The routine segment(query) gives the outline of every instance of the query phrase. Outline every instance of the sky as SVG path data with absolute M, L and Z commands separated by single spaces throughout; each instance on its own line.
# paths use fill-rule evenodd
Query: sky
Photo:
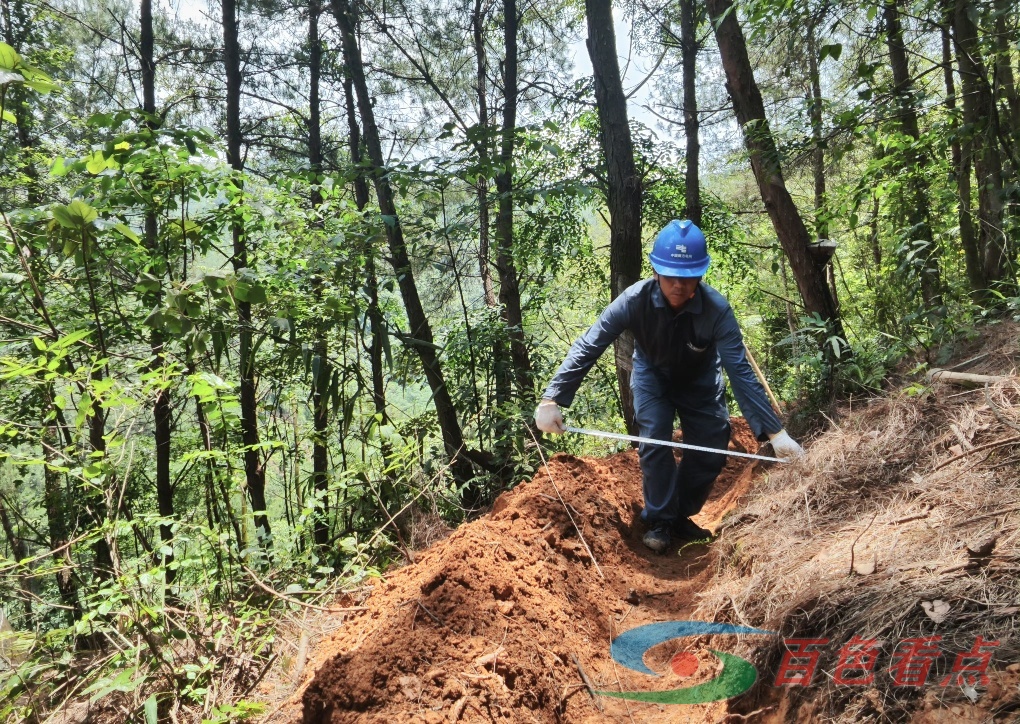
M 651 81 L 641 85 L 654 65 L 654 59 L 649 58 L 632 46 L 631 39 L 631 24 L 624 18 L 618 8 L 614 8 L 613 13 L 617 50 L 625 94 L 629 95 L 628 104 L 628 117 L 632 120 L 636 120 L 653 129 L 657 127 L 657 119 L 645 107 L 650 101 Z M 584 38 L 574 44 L 574 77 L 578 78 L 591 75 L 592 69 Z
M 650 102 L 651 82 L 641 85 L 654 65 L 654 61 L 636 50 L 631 43 L 631 24 L 624 18 L 618 8 L 613 9 L 617 47 L 625 94 L 629 95 L 640 85 L 628 100 L 628 113 L 630 118 L 641 122 L 649 128 L 656 128 L 657 119 L 644 107 Z M 208 0 L 157 0 L 181 20 L 202 21 L 210 15 Z M 573 45 L 574 79 L 590 75 L 592 71 L 591 64 L 583 36 Z

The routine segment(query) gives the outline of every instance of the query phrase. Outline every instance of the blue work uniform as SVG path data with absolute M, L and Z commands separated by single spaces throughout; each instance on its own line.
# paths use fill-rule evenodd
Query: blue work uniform
M 582 381 L 603 351 L 624 331 L 632 331 L 635 342 L 631 380 L 636 422 L 642 437 L 670 441 L 678 414 L 685 443 L 725 450 L 731 434 L 722 373 L 725 369 L 738 404 L 754 435 L 761 441 L 783 429 L 746 357 L 741 332 L 728 301 L 708 284 L 700 281 L 693 296 L 678 314 L 670 308 L 654 278 L 631 285 L 606 308 L 595 323 L 573 345 L 542 396 L 569 408 Z M 673 521 L 699 513 L 725 463 L 724 455 L 686 450 L 677 466 L 672 448 L 642 443 L 639 447 L 644 499 L 642 519 L 650 524 Z

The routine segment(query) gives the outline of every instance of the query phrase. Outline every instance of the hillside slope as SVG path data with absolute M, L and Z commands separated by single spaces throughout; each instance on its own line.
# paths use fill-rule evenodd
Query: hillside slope
M 732 457 L 699 522 L 722 532 L 712 546 L 692 545 L 657 557 L 640 545 L 640 474 L 633 450 L 598 461 L 558 455 L 531 481 L 500 497 L 492 513 L 462 527 L 374 589 L 358 612 L 317 649 L 318 670 L 270 721 L 337 722 L 428 722 L 467 721 L 535 722 L 896 721 L 1013 721 L 1020 706 L 1020 641 L 1015 636 L 1020 608 L 1020 383 L 1011 377 L 981 390 L 917 386 L 916 379 L 884 397 L 853 401 L 830 413 L 831 427 L 808 442 L 807 458 L 795 466 L 752 466 Z M 588 692 L 669 692 L 726 680 L 733 656 L 752 662 L 758 676 L 746 693 L 709 704 L 680 704 L 626 700 Z M 1001 324 L 959 352 L 958 360 L 971 357 L 967 371 L 1014 374 L 1017 328 Z M 612 640 L 643 625 L 709 622 L 764 630 L 771 633 L 651 637 L 633 654 L 611 649 Z M 775 686 L 795 639 L 815 639 L 815 669 L 809 686 Z M 751 451 L 757 446 L 742 420 L 736 422 L 734 446 Z

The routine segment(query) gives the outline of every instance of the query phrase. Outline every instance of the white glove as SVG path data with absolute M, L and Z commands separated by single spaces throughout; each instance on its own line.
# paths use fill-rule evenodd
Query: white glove
M 555 401 L 546 399 L 541 401 L 537 408 L 534 415 L 536 426 L 542 432 L 553 434 L 562 434 L 566 432 L 566 429 L 560 409 L 558 405 Z
M 783 429 L 777 433 L 769 436 L 774 452 L 778 458 L 786 460 L 794 460 L 802 457 L 805 453 L 802 447 Z

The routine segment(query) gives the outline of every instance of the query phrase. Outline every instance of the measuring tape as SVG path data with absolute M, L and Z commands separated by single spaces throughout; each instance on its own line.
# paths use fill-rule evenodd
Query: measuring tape
M 566 427 L 566 431 L 569 432 L 620 440 L 664 446 L 738 457 L 748 458 L 773 462 L 786 463 L 790 461 L 785 459 L 727 450 L 723 450 L 701 446 L 629 435 L 580 428 Z

